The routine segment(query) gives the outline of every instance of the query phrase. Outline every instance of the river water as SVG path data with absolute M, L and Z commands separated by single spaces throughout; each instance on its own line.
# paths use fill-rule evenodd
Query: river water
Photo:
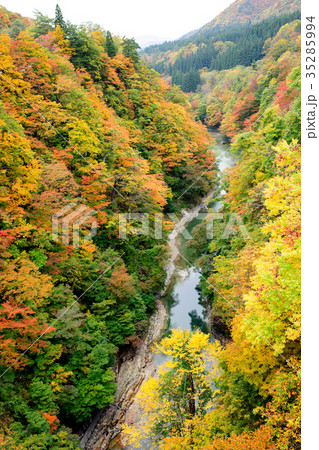
M 163 299 L 169 313 L 169 326 L 167 332 L 171 329 L 178 328 L 185 330 L 192 330 L 199 328 L 204 332 L 209 333 L 208 319 L 205 307 L 201 302 L 200 292 L 198 288 L 201 274 L 199 268 L 195 266 L 194 259 L 191 250 L 191 240 L 185 239 L 181 234 L 176 234 L 168 241 L 171 248 L 172 254 L 176 254 L 175 260 L 170 262 L 172 266 L 168 270 L 170 273 L 169 287 Z M 218 131 L 211 131 L 210 135 L 215 139 L 216 143 L 212 149 L 215 155 L 220 173 L 218 177 L 223 177 L 222 172 L 236 163 L 235 159 L 228 151 L 229 144 L 223 142 L 223 137 Z M 205 206 L 204 204 L 185 213 L 186 229 L 191 236 L 193 228 L 201 221 L 197 218 L 198 212 L 205 212 Z M 166 361 L 167 357 L 162 354 L 153 354 L 153 362 L 156 367 Z M 213 204 L 212 208 L 216 213 L 222 206 L 222 198 Z M 216 194 L 214 190 L 209 196 L 206 201 L 213 201 Z M 222 190 L 219 194 L 221 198 L 226 192 Z

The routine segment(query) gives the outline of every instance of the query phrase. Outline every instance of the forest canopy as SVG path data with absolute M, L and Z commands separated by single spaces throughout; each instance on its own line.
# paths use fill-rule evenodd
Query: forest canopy
M 94 23 L 75 25 L 66 19 L 58 6 L 52 18 L 36 11 L 34 20 L 0 7 L 0 379 L 0 449 L 80 449 L 78 435 L 93 415 L 114 401 L 119 354 L 134 350 L 142 341 L 166 278 L 165 265 L 168 258 L 167 236 L 174 223 L 166 219 L 163 236 L 131 234 L 127 240 L 119 239 L 119 213 L 174 213 L 193 205 L 214 188 L 226 223 L 233 213 L 241 216 L 251 239 L 234 232 L 224 240 L 221 223 L 217 223 L 214 240 L 205 239 L 205 222 L 194 228 L 195 244 L 191 242 L 201 274 L 200 294 L 209 306 L 209 320 L 215 338 L 224 344 L 212 343 L 209 335 L 199 331 L 172 330 L 155 348 L 172 358 L 142 386 L 139 396 L 144 415 L 140 428 L 125 426 L 124 433 L 133 446 L 140 447 L 142 435 L 160 449 L 245 450 L 300 449 L 300 20 L 293 1 L 286 14 L 274 14 L 273 1 L 268 0 L 253 24 L 246 23 L 248 5 L 242 0 L 233 3 L 242 10 L 241 22 L 232 27 L 233 7 L 199 33 L 178 42 L 148 49 L 141 60 L 138 44 L 131 38 L 115 36 Z M 85 241 L 90 223 L 81 231 L 79 245 L 52 236 L 52 219 L 72 206 L 93 210 L 98 234 Z M 219 175 L 207 126 L 220 130 L 238 164 Z
M 205 171 L 205 175 L 183 198 L 184 203 L 194 202 L 209 190 L 215 179 L 214 158 L 209 149 L 210 141 L 206 128 L 191 117 L 189 103 L 183 93 L 167 84 L 138 57 L 138 44 L 133 39 L 117 37 L 93 24 L 75 25 L 64 19 L 61 9 L 56 7 L 55 17 L 48 17 L 37 11 L 34 21 L 0 7 L 0 163 L 1 167 L 0 214 L 1 254 L 0 262 L 1 416 L 0 440 L 2 448 L 79 448 L 78 437 L 74 434 L 94 412 L 112 402 L 116 389 L 115 375 L 116 359 L 120 350 L 143 337 L 159 291 L 165 278 L 164 263 L 166 253 L 165 238 L 156 241 L 153 236 L 134 236 L 126 241 L 118 239 L 118 213 L 146 212 L 150 214 L 178 209 L 177 197 Z M 81 238 L 79 248 L 52 238 L 52 217 L 71 204 L 94 209 L 99 232 L 87 243 Z

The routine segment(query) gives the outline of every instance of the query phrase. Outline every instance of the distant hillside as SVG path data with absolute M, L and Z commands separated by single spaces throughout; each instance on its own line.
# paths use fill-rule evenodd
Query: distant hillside
M 184 92 L 195 92 L 200 82 L 200 75 L 201 71 L 223 70 L 232 68 L 238 65 L 248 66 L 264 57 L 264 46 L 267 40 L 275 36 L 282 26 L 300 18 L 300 11 L 297 10 L 286 14 L 274 15 L 254 24 L 235 24 L 231 27 L 217 28 L 204 32 L 200 32 L 188 39 L 166 43 L 145 49 L 144 58 L 152 68 L 161 74 L 173 84 L 181 87 Z
M 195 91 L 200 81 L 199 71 L 205 68 L 209 70 L 219 70 L 228 69 L 239 64 L 246 66 L 262 58 L 264 41 L 274 36 L 283 25 L 300 17 L 300 0 L 236 0 L 215 18 L 199 29 L 191 31 L 178 40 L 153 45 L 144 49 L 143 57 L 151 67 L 174 84 L 179 85 L 186 92 Z
M 200 29 L 197 33 L 201 33 L 227 27 L 231 27 L 235 25 L 244 25 L 257 23 L 265 19 L 274 15 L 286 14 L 293 11 L 300 9 L 300 0 L 237 0 L 222 12 L 215 18 Z
M 300 10 L 301 4 L 301 0 L 237 0 L 219 14 L 212 20 L 200 28 L 190 31 L 179 38 L 179 40 L 186 40 L 206 32 L 231 27 L 235 25 L 245 25 L 258 23 L 271 16 L 285 14 L 296 10 Z

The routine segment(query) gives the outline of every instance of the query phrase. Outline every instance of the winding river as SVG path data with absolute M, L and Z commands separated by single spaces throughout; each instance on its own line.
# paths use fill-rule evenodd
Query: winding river
M 200 299 L 200 294 L 197 288 L 200 280 L 200 270 L 195 266 L 190 247 L 186 245 L 188 241 L 182 236 L 181 231 L 185 228 L 191 233 L 195 225 L 199 223 L 198 214 L 207 210 L 207 202 L 212 201 L 216 191 L 212 191 L 201 204 L 188 211 L 184 211 L 181 219 L 175 226 L 168 238 L 168 242 L 171 252 L 171 257 L 166 267 L 167 277 L 165 288 L 160 297 L 156 302 L 156 310 L 151 319 L 148 333 L 145 339 L 134 353 L 126 355 L 121 364 L 117 374 L 118 387 L 115 401 L 105 410 L 100 412 L 92 421 L 89 428 L 81 440 L 82 448 L 91 449 L 130 449 L 122 444 L 120 432 L 122 423 L 137 423 L 140 416 L 139 410 L 134 401 L 135 396 L 143 382 L 149 377 L 156 375 L 156 368 L 166 360 L 166 355 L 152 354 L 151 349 L 152 343 L 160 339 L 162 335 L 170 329 L 176 328 L 187 329 L 199 328 L 208 333 L 209 325 L 205 308 Z M 235 159 L 228 151 L 228 144 L 224 143 L 222 135 L 216 131 L 210 131 L 211 136 L 216 140 L 212 150 L 215 154 L 219 169 L 219 176 L 227 168 L 235 164 Z M 222 201 L 216 201 L 213 207 L 214 211 L 218 211 L 222 205 Z M 145 443 L 144 450 L 149 449 L 149 444 Z M 226 193 L 222 191 L 220 195 Z
M 200 280 L 200 270 L 194 265 L 194 261 L 191 250 L 191 240 L 186 239 L 179 233 L 172 232 L 168 240 L 172 255 L 176 255 L 174 259 L 169 262 L 169 271 L 171 275 L 169 282 L 169 287 L 163 299 L 168 309 L 170 318 L 169 323 L 169 329 L 180 328 L 184 330 L 189 330 L 200 327 L 203 331 L 208 332 L 209 328 L 208 326 L 205 307 L 200 303 L 200 294 L 197 288 Z M 228 144 L 224 143 L 222 135 L 216 131 L 211 131 L 210 134 L 215 139 L 216 143 L 213 147 L 220 173 L 235 164 L 235 159 L 228 151 Z M 202 204 L 184 213 L 183 217 L 186 229 L 191 236 L 193 228 L 201 221 L 197 217 L 199 212 L 203 212 L 207 209 L 206 205 L 207 201 L 212 200 L 215 193 L 213 190 Z M 222 206 L 222 201 L 217 201 L 212 208 L 216 213 Z M 155 360 L 163 358 L 154 355 Z M 224 195 L 226 191 L 221 191 L 220 196 Z M 174 266 L 172 270 L 170 266 Z

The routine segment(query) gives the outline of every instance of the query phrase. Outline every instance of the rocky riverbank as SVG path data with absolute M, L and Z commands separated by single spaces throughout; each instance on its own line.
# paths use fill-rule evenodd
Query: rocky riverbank
M 147 335 L 136 349 L 132 349 L 124 355 L 123 359 L 119 367 L 117 375 L 117 392 L 114 402 L 102 412 L 96 421 L 92 421 L 90 426 L 82 438 L 81 443 L 82 448 L 89 449 L 107 449 L 111 448 L 116 449 L 124 448 L 121 442 L 120 436 L 122 424 L 134 420 L 134 410 L 131 408 L 135 397 L 142 383 L 149 377 L 155 375 L 155 368 L 152 362 L 151 348 L 152 344 L 160 338 L 166 326 L 168 315 L 163 303 L 158 299 L 156 302 L 156 309 L 154 313 L 151 317 Z

